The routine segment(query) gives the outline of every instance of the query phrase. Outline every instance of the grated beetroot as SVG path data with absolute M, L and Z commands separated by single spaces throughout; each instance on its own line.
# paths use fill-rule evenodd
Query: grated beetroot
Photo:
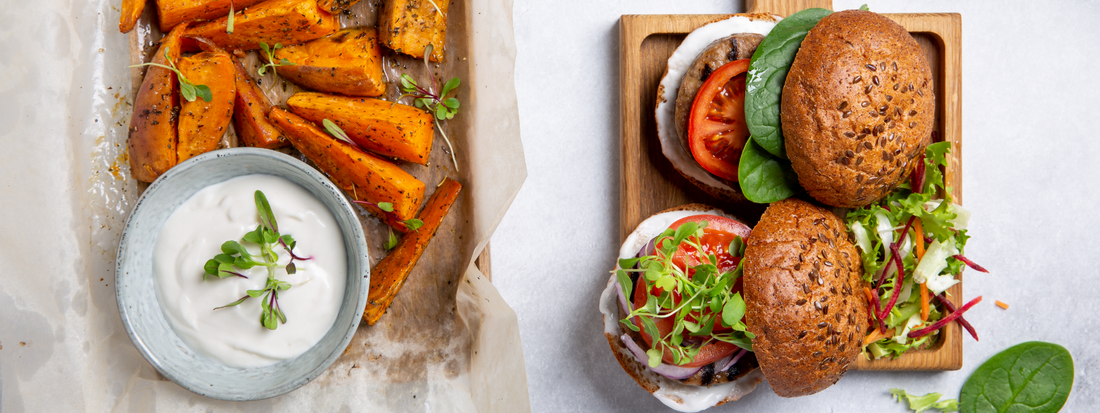
M 978 271 L 985 273 L 989 273 L 989 271 L 960 254 L 952 256 L 966 264 L 970 267 Z
M 916 167 L 911 176 L 911 183 L 912 191 L 919 193 L 923 192 L 923 188 L 924 186 L 926 173 L 925 168 L 925 156 L 924 151 L 921 151 L 919 157 Z
M 894 261 L 898 269 L 896 281 L 890 300 L 886 306 L 884 306 L 878 315 L 879 320 L 884 320 L 892 309 L 894 308 L 898 299 L 902 285 L 904 273 L 904 268 L 896 243 L 891 245 L 891 249 Z
M 978 296 L 966 304 L 962 307 L 930 326 L 919 330 L 911 331 L 908 335 L 909 338 L 918 338 L 938 330 L 950 322 L 961 317 L 963 313 L 982 300 L 982 296 Z
M 964 318 L 960 315 L 957 320 L 970 334 L 976 341 L 980 341 L 973 326 Z M 934 296 L 947 310 L 952 313 L 956 311 L 956 307 L 942 294 Z

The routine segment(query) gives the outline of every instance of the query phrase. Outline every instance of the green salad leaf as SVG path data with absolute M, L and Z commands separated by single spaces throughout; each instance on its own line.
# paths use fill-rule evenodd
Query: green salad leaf
M 750 138 L 744 147 L 738 169 L 739 184 L 745 197 L 755 203 L 771 203 L 793 196 L 798 185 L 796 176 L 788 161 L 774 156 L 762 148 Z
M 1051 343 L 1033 341 L 1019 344 L 996 354 L 980 366 L 966 381 L 959 397 L 961 411 L 978 413 L 993 412 L 1020 412 L 1043 413 L 1059 411 L 1066 402 L 1074 382 L 1074 369 L 1072 356 L 1064 347 Z
M 958 411 L 958 401 L 955 399 L 949 399 L 939 400 L 942 394 L 938 393 L 931 393 L 920 396 L 912 395 L 902 389 L 893 388 L 889 390 L 894 396 L 897 401 L 905 400 L 909 406 L 915 413 L 919 413 L 931 409 L 935 409 L 944 412 L 953 412 Z
M 813 8 L 800 11 L 780 21 L 763 40 L 753 55 L 746 80 L 745 111 L 747 125 L 753 140 L 770 154 L 781 159 L 786 159 L 781 128 L 780 113 L 781 94 L 787 73 L 803 40 L 809 31 L 823 18 L 833 12 L 825 9 Z

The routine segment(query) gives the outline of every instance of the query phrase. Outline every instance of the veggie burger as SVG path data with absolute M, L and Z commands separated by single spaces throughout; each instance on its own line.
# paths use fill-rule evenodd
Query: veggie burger
M 968 260 L 961 256 L 967 214 L 960 206 L 931 198 L 945 189 L 940 169 L 947 143 L 929 146 L 935 105 L 931 71 L 918 44 L 905 29 L 883 16 L 863 10 L 836 12 L 812 8 L 783 19 L 769 14 L 741 14 L 706 25 L 689 34 L 671 57 L 658 91 L 656 115 L 663 152 L 683 176 L 720 199 L 771 203 L 754 229 L 716 209 L 695 203 L 657 214 L 642 222 L 625 241 L 600 302 L 605 335 L 620 365 L 645 389 L 676 411 L 697 411 L 741 398 L 766 378 L 777 395 L 790 397 L 814 394 L 838 381 L 870 342 L 874 358 L 928 344 L 930 335 L 967 309 L 929 309 L 930 298 L 905 291 L 927 282 L 933 294 L 941 294 Z M 860 208 L 849 213 L 848 224 L 824 206 L 791 197 L 800 191 L 831 207 Z M 914 251 L 918 240 L 921 253 L 926 240 L 937 250 L 934 263 L 914 272 L 920 258 Z M 907 236 L 914 223 L 927 222 L 936 229 Z

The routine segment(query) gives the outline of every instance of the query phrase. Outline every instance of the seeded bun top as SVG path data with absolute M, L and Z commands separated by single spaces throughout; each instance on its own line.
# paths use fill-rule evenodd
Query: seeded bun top
M 842 221 L 826 209 L 795 198 L 790 198 L 770 205 L 747 240 L 744 261 L 744 297 L 746 304 L 745 320 L 749 331 L 755 334 L 753 346 L 761 370 L 777 395 L 791 397 L 813 394 L 835 383 L 858 355 L 867 325 L 867 302 L 859 293 L 863 287 L 861 263 L 859 256 L 849 239 Z
M 861 207 L 881 199 L 911 172 L 917 157 L 928 143 L 933 124 L 935 106 L 932 73 L 921 48 L 906 30 L 892 20 L 872 12 L 852 10 L 833 13 L 821 20 L 806 36 L 788 73 L 782 93 L 781 118 L 787 154 L 803 188 L 819 202 L 838 207 Z

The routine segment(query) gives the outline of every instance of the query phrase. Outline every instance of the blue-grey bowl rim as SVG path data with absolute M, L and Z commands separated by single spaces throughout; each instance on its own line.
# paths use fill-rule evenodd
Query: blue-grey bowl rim
M 203 387 L 186 380 L 159 360 L 143 339 L 135 334 L 127 307 L 122 300 L 125 283 L 119 281 L 120 274 L 124 274 L 123 247 L 127 241 L 127 234 L 131 228 L 133 219 L 137 216 L 147 198 L 157 196 L 172 178 L 208 162 L 229 162 L 238 158 L 263 157 L 284 162 L 312 178 L 334 195 L 334 200 L 343 211 L 329 211 L 335 215 L 343 213 L 355 218 L 352 222 L 359 222 L 356 211 L 343 195 L 341 190 L 320 172 L 301 161 L 290 156 L 274 150 L 244 147 L 212 151 L 189 159 L 175 166 L 154 181 L 139 198 L 125 223 L 116 254 L 115 276 L 116 298 L 120 317 L 128 335 L 140 353 L 158 372 L 182 387 L 197 394 L 220 400 L 238 401 L 259 400 L 279 396 L 299 388 L 323 373 L 346 349 L 357 330 L 368 298 L 371 262 L 362 225 L 353 225 L 349 228 L 340 227 L 342 231 L 351 231 L 352 237 L 357 245 L 349 245 L 345 236 L 345 245 L 349 259 L 353 253 L 359 256 L 361 278 L 357 275 L 360 285 L 357 302 L 353 303 L 355 310 L 350 326 L 335 349 L 304 375 L 283 385 L 248 393 L 223 391 L 224 389 Z M 252 369 L 225 368 L 241 370 L 260 370 L 276 368 L 294 359 L 290 359 L 270 366 Z M 348 267 L 348 279 L 352 280 L 353 268 Z M 346 301 L 341 305 L 349 305 Z

